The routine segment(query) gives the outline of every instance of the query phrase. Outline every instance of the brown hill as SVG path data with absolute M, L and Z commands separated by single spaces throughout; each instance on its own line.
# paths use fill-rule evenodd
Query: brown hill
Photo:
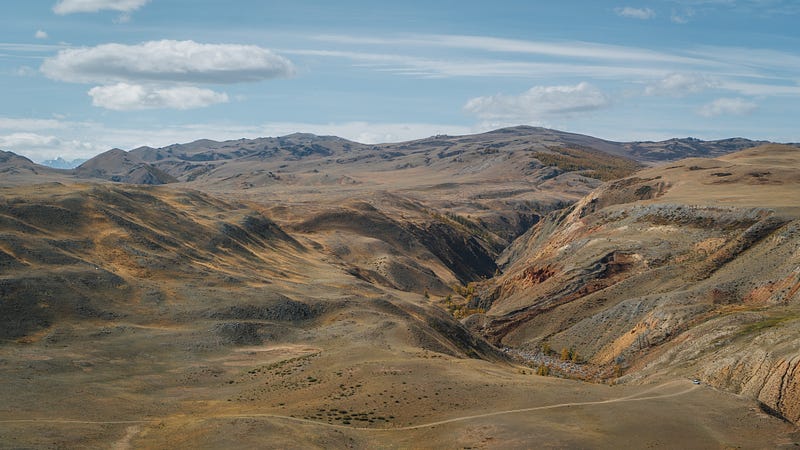
M 159 185 L 177 181 L 175 178 L 163 172 L 159 169 L 145 162 L 134 154 L 118 149 L 112 149 L 93 158 L 83 163 L 74 170 L 74 174 L 80 178 L 92 178 L 132 184 Z
M 800 354 L 795 337 L 800 329 L 800 206 L 795 199 L 800 198 L 800 148 L 769 145 L 715 159 L 688 159 L 673 165 L 645 170 L 625 179 L 608 183 L 567 210 L 550 215 L 507 250 L 502 260 L 505 274 L 493 281 L 472 302 L 489 310 L 486 317 L 471 323 L 499 344 L 525 349 L 529 357 L 543 362 L 548 355 L 541 349 L 573 349 L 587 365 L 575 370 L 593 371 L 594 376 L 631 379 L 662 372 L 694 377 L 717 386 L 756 398 L 770 410 L 796 423 L 800 420 L 800 385 L 792 379 Z
M 45 166 L 39 165 L 24 157 L 14 153 L 0 150 L 0 186 L 8 186 L 20 184 L 43 183 L 65 181 L 71 178 L 69 172 L 50 168 Z

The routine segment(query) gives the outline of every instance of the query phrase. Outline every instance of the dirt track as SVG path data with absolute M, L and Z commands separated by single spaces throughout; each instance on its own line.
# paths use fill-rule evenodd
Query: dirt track
M 214 419 L 279 419 L 316 425 L 331 428 L 353 430 L 388 432 L 391 431 L 406 431 L 433 427 L 450 423 L 495 416 L 569 407 L 589 406 L 613 403 L 652 400 L 679 396 L 687 394 L 699 388 L 699 386 L 693 385 L 686 389 L 672 393 L 643 397 L 641 395 L 656 391 L 664 387 L 680 383 L 686 383 L 682 380 L 667 382 L 641 392 L 631 395 L 602 401 L 572 402 L 549 405 L 518 409 L 504 410 L 466 416 L 462 416 L 444 420 L 411 426 L 392 428 L 380 428 L 352 427 L 344 425 L 331 424 L 312 420 L 276 414 L 234 414 L 204 417 L 205 420 Z M 156 418 L 145 420 L 95 421 L 84 421 L 76 419 L 38 419 L 0 420 L 0 423 L 48 423 L 67 424 L 71 423 L 78 424 L 132 424 L 158 422 L 166 418 Z

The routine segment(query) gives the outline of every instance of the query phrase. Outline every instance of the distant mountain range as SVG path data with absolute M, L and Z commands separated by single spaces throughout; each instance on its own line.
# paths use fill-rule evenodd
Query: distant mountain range
M 58 169 L 72 169 L 78 166 L 87 161 L 87 159 L 83 158 L 74 159 L 70 160 L 66 160 L 62 157 L 57 157 L 59 158 L 46 160 L 41 163 L 42 165 Z
M 82 178 L 97 178 L 135 184 L 162 184 L 181 181 L 191 181 L 220 170 L 222 166 L 268 162 L 290 162 L 319 160 L 325 163 L 364 165 L 369 168 L 434 166 L 437 160 L 450 159 L 463 160 L 471 154 L 484 155 L 499 152 L 547 152 L 562 148 L 598 151 L 633 160 L 646 165 L 692 157 L 715 157 L 770 142 L 737 138 L 709 141 L 692 138 L 675 138 L 663 141 L 614 142 L 583 135 L 537 127 L 517 126 L 474 135 L 456 136 L 440 135 L 408 142 L 368 145 L 333 136 L 321 136 L 299 133 L 273 138 L 241 139 L 220 142 L 206 139 L 158 148 L 141 147 L 128 151 L 113 149 L 87 160 L 83 159 L 66 160 L 61 157 L 45 161 L 41 165 L 58 169 L 75 169 L 74 174 Z M 425 155 L 420 162 L 419 155 Z
M 692 138 L 676 138 L 664 141 L 614 142 L 583 135 L 536 127 L 518 126 L 475 135 L 457 136 L 440 135 L 408 142 L 368 145 L 333 136 L 321 136 L 299 133 L 273 138 L 242 139 L 219 142 L 205 139 L 185 144 L 176 144 L 160 148 L 140 147 L 126 152 L 119 149 L 113 149 L 80 164 L 74 173 L 81 178 L 97 178 L 136 184 L 159 184 L 208 178 L 211 173 L 229 173 L 222 166 L 249 166 L 266 162 L 277 163 L 276 167 L 290 163 L 316 161 L 326 165 L 362 165 L 366 169 L 384 170 L 391 168 L 428 166 L 434 169 L 441 160 L 463 161 L 472 156 L 484 159 L 486 155 L 524 151 L 531 154 L 565 148 L 599 151 L 648 165 L 690 157 L 715 157 L 769 142 L 737 138 L 709 141 Z M 48 162 L 51 167 L 65 168 L 77 162 L 59 159 Z

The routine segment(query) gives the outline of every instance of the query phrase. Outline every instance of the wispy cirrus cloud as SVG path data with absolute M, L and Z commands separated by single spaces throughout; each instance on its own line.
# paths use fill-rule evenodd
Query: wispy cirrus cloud
M 401 37 L 382 38 L 341 35 L 323 35 L 313 36 L 312 39 L 326 43 L 360 45 L 388 46 L 396 49 L 402 46 L 411 46 L 427 48 L 457 48 L 471 50 L 480 50 L 493 53 L 515 53 L 546 56 L 562 59 L 573 58 L 590 60 L 629 61 L 656 63 L 702 64 L 706 62 L 701 59 L 635 47 L 578 41 L 534 41 L 470 35 L 416 35 Z
M 569 77 L 590 75 L 597 78 L 612 79 L 626 79 L 646 77 L 659 77 L 670 73 L 668 69 L 644 65 L 613 63 L 609 64 L 581 62 L 546 62 L 488 59 L 454 59 L 443 57 L 422 57 L 396 54 L 327 50 L 304 50 L 282 50 L 282 53 L 299 56 L 310 56 L 334 58 L 351 60 L 359 66 L 401 75 L 428 78 L 459 77 L 505 77 L 542 78 L 554 76 Z
M 47 130 L 63 129 L 70 126 L 70 124 L 61 120 L 53 119 L 42 119 L 20 118 L 16 118 L 0 117 L 0 130 L 38 130 L 36 131 Z
M 794 0 L 669 0 L 674 4 L 689 10 L 712 14 L 722 9 L 742 14 L 759 16 L 790 15 L 800 14 L 800 5 Z
M 651 19 L 656 17 L 656 13 L 653 9 L 649 8 L 639 8 L 627 6 L 615 8 L 615 13 L 622 17 L 637 19 L 642 20 L 646 20 Z
M 560 78 L 613 80 L 646 86 L 642 93 L 646 95 L 666 95 L 678 97 L 710 89 L 732 90 L 746 96 L 760 90 L 768 95 L 785 93 L 794 94 L 793 87 L 787 85 L 800 71 L 800 56 L 785 51 L 750 49 L 730 47 L 693 46 L 665 51 L 590 42 L 570 41 L 547 42 L 464 35 L 409 35 L 388 37 L 340 35 L 317 35 L 310 38 L 331 49 L 287 49 L 282 52 L 292 55 L 333 58 L 350 60 L 357 66 L 400 75 L 426 78 L 465 77 L 512 77 L 536 79 Z M 454 57 L 451 49 L 470 50 L 469 56 Z M 786 79 L 776 79 L 774 74 L 786 74 Z

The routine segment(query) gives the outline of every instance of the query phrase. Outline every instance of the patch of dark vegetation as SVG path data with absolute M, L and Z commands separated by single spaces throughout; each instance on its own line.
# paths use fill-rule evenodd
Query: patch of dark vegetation
M 198 162 L 203 162 L 232 159 L 232 155 L 230 155 L 212 150 L 212 151 L 205 152 L 188 155 L 186 153 L 178 155 L 178 159 L 185 161 Z
M 646 221 L 656 225 L 672 225 L 687 226 L 697 228 L 716 228 L 726 230 L 735 230 L 750 227 L 770 214 L 769 210 L 755 208 L 747 210 L 727 208 L 703 207 L 663 204 L 665 205 L 647 205 L 635 211 L 638 222 Z
M 195 181 L 199 177 L 214 170 L 217 166 L 213 164 L 204 164 L 202 165 L 190 165 L 185 168 L 185 171 L 190 171 L 186 177 L 186 181 L 189 182 Z
M 459 150 L 447 151 L 441 151 L 437 153 L 437 157 L 440 159 L 450 158 L 451 157 L 460 155 L 464 153 L 464 150 L 458 149 Z
M 3 208 L 0 208 L 0 229 L 7 230 L 11 230 L 33 235 L 42 233 L 45 230 L 39 230 L 13 217 L 3 214 Z
M 106 311 L 98 309 L 87 303 L 79 304 L 75 307 L 75 313 L 78 317 L 86 319 L 98 319 L 110 321 L 116 320 L 122 317 L 121 315 L 110 311 Z
M 362 206 L 358 206 L 358 210 L 347 209 L 325 212 L 295 226 L 294 229 L 304 232 L 331 230 L 345 230 L 384 241 L 405 250 L 411 250 L 414 244 L 414 237 L 394 221 L 376 210 L 365 210 Z
M 652 193 L 653 189 L 653 187 L 648 185 L 645 185 L 640 187 L 635 190 L 634 195 L 635 195 L 640 198 L 646 198 Z
M 19 288 L 13 280 L 0 280 L 0 340 L 18 339 L 46 328 L 50 326 L 54 318 L 52 313 L 45 305 L 17 297 L 16 292 Z
M 590 149 L 558 147 L 549 148 L 550 152 L 536 152 L 532 155 L 546 166 L 554 166 L 566 172 L 581 171 L 584 176 L 606 181 L 622 178 L 630 175 L 641 168 L 640 164 L 633 160 Z
M 92 197 L 108 208 L 113 208 L 128 213 L 138 213 L 144 209 L 153 209 L 157 208 L 161 210 L 169 207 L 152 195 L 139 189 L 124 189 L 98 186 L 91 190 L 90 196 Z
M 18 237 L 13 235 L 2 235 L 3 240 L 10 252 L 14 254 L 15 258 L 18 262 L 37 263 L 51 265 L 68 265 L 81 263 L 82 261 L 46 243 L 41 241 L 24 241 Z
M 288 144 L 282 145 L 282 150 L 288 151 L 292 156 L 286 159 L 291 161 L 298 160 L 314 155 L 321 156 L 329 156 L 333 155 L 333 151 L 330 149 L 318 144 L 314 143 L 306 145 L 307 144 Z
M 220 234 L 212 238 L 210 244 L 212 248 L 219 247 L 226 247 L 239 252 L 244 253 L 252 257 L 256 256 L 246 247 L 263 247 L 266 243 L 285 242 L 299 250 L 303 249 L 302 245 L 287 234 L 276 224 L 263 216 L 251 214 L 244 218 L 241 225 L 224 222 L 218 225 L 218 229 Z
M 0 268 L 5 269 L 14 269 L 26 266 L 13 256 L 1 250 L 0 251 Z
M 287 242 L 297 249 L 303 249 L 302 245 L 286 233 L 275 223 L 264 216 L 251 214 L 245 217 L 242 223 L 242 227 L 248 232 L 257 237 L 266 241 L 278 241 Z
M 307 321 L 315 318 L 325 310 L 323 308 L 312 306 L 302 302 L 295 301 L 280 295 L 276 295 L 278 298 L 261 305 L 250 304 L 238 305 L 233 305 L 221 310 L 211 311 L 205 315 L 210 318 L 229 320 L 263 320 L 293 322 Z
M 58 206 L 43 204 L 20 204 L 7 208 L 8 213 L 25 223 L 46 231 L 57 229 L 68 230 L 73 230 L 78 229 L 84 226 L 86 222 L 85 216 L 78 211 L 75 211 Z
M 89 239 L 72 239 L 60 240 L 46 239 L 45 242 L 50 245 L 65 251 L 77 251 L 82 252 L 87 251 L 92 249 L 96 246 L 93 241 Z
M 266 326 L 263 324 L 247 322 L 226 322 L 220 323 L 213 326 L 212 330 L 228 342 L 235 345 L 260 345 L 263 341 L 259 331 Z
M 126 293 L 124 280 L 116 275 L 98 268 L 81 271 L 36 274 L 13 278 L 0 279 L 0 339 L 14 339 L 26 336 L 48 327 L 56 318 L 63 319 L 68 317 L 97 318 L 109 320 L 120 316 L 108 310 L 110 296 L 124 297 Z

